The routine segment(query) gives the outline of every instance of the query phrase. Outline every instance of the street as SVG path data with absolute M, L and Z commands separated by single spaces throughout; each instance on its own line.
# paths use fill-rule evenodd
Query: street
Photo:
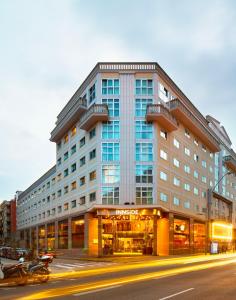
M 117 300 L 123 299 L 144 300 L 187 299 L 236 299 L 236 289 L 235 285 L 236 273 L 236 255 L 229 255 L 205 256 L 180 257 L 167 259 L 156 259 L 132 263 L 126 263 L 90 262 L 80 261 L 60 263 L 56 261 L 52 264 L 52 273 L 50 281 L 45 284 L 28 283 L 25 287 L 11 286 L 0 286 L 1 300 L 25 300 L 48 299 L 79 299 L 86 300 L 95 299 L 99 300 L 110 299 Z M 73 270 L 61 268 L 61 272 L 58 272 L 56 265 L 64 265 L 68 267 L 72 266 Z M 73 268 L 74 263 L 77 267 Z

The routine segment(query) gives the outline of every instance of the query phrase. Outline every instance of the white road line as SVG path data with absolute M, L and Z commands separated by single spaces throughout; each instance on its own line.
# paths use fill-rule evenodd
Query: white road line
M 60 265 L 58 264 L 53 266 L 56 267 L 61 268 L 72 269 L 72 267 L 70 266 Z
M 93 293 L 94 293 L 107 290 L 117 288 L 123 285 L 117 285 L 113 286 L 104 288 L 96 289 L 91 291 L 83 292 L 77 294 L 73 294 L 73 296 L 79 296 L 88 294 Z
M 159 300 L 163 300 L 171 298 L 181 294 L 185 293 L 189 291 L 194 290 L 194 288 L 190 288 L 190 289 L 185 290 L 178 293 L 173 294 L 165 297 L 163 298 L 159 298 Z
M 78 280 L 75 278 L 72 278 L 68 280 L 73 281 Z

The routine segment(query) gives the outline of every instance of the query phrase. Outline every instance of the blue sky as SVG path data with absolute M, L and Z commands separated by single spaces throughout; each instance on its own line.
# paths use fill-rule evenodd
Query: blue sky
M 75 1 L 65 0 L 45 0 L 33 1 L 1 0 L 0 5 L 0 137 L 1 142 L 0 153 L 0 200 L 12 198 L 16 190 L 24 190 L 55 163 L 55 145 L 49 141 L 50 133 L 53 128 L 58 114 L 93 67 L 99 61 L 157 61 L 204 115 L 210 114 L 222 122 L 229 134 L 234 146 L 236 145 L 236 128 L 235 124 L 236 108 L 236 86 L 235 82 L 236 74 L 236 6 L 235 1 L 205 1 L 201 0 L 197 1 L 121 0 L 117 1 L 99 0 Z

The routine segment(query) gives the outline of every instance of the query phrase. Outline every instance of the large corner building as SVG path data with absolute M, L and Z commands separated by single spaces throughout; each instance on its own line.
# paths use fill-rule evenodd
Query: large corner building
M 69 101 L 57 117 L 55 128 L 51 132 L 51 142 L 55 142 L 56 154 L 56 164 L 35 182 L 17 197 L 17 225 L 20 246 L 30 247 L 37 250 L 44 249 L 55 249 L 68 255 L 88 255 L 97 256 L 122 254 L 163 255 L 204 252 L 209 250 L 210 242 L 217 242 L 219 247 L 233 249 L 235 245 L 236 211 L 236 155 L 232 149 L 229 136 L 219 121 L 209 115 L 205 118 L 158 64 L 151 63 L 98 63 Z

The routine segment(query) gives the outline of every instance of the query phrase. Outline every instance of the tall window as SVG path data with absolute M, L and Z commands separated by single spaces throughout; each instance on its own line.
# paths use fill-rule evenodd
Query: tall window
M 107 183 L 111 184 L 116 183 L 118 183 L 120 180 L 120 166 L 118 165 L 103 165 L 102 168 L 102 183 L 106 184 Z
M 105 139 L 119 139 L 120 137 L 120 128 L 119 121 L 111 121 L 109 122 L 103 122 L 102 127 L 102 138 Z
M 136 95 L 152 95 L 153 93 L 153 80 L 151 79 L 136 79 L 136 80 L 135 84 L 136 82 L 135 91 Z
M 166 181 L 167 181 L 167 174 L 162 171 L 160 173 L 160 179 Z
M 108 106 L 109 116 L 112 117 L 119 117 L 119 99 L 102 99 L 102 103 L 107 105 Z
M 96 95 L 96 89 L 95 84 L 91 86 L 89 90 L 89 103 L 90 103 L 95 99 Z
M 148 204 L 153 204 L 153 188 L 151 187 L 136 187 L 136 203 L 137 205 Z
M 135 125 L 136 135 L 136 139 L 152 139 L 153 137 L 153 127 L 152 123 L 148 123 L 144 121 L 139 120 L 137 121 L 136 122 L 136 127 Z
M 179 141 L 178 140 L 174 138 L 173 143 L 175 147 L 179 149 L 180 145 Z
M 153 147 L 152 143 L 136 143 L 136 161 L 153 161 Z
M 102 204 L 109 205 L 109 204 L 114 205 L 112 204 L 116 205 L 119 204 L 119 187 L 102 187 Z
M 117 95 L 121 92 L 119 92 L 120 84 L 119 79 L 102 79 L 102 94 L 105 95 Z
M 119 143 L 102 143 L 102 161 L 119 161 L 120 159 L 120 148 Z
M 135 102 L 135 113 L 136 117 L 144 117 L 146 114 L 146 109 L 148 104 L 152 104 L 153 102 L 153 100 L 151 99 L 136 99 Z
M 151 165 L 136 165 L 136 183 L 152 183 L 153 181 L 153 166 Z
M 90 160 L 94 159 L 96 156 L 96 149 L 93 149 L 89 154 L 89 156 Z
M 168 197 L 165 193 L 161 192 L 160 195 L 160 200 L 164 202 L 167 202 L 168 201 Z

